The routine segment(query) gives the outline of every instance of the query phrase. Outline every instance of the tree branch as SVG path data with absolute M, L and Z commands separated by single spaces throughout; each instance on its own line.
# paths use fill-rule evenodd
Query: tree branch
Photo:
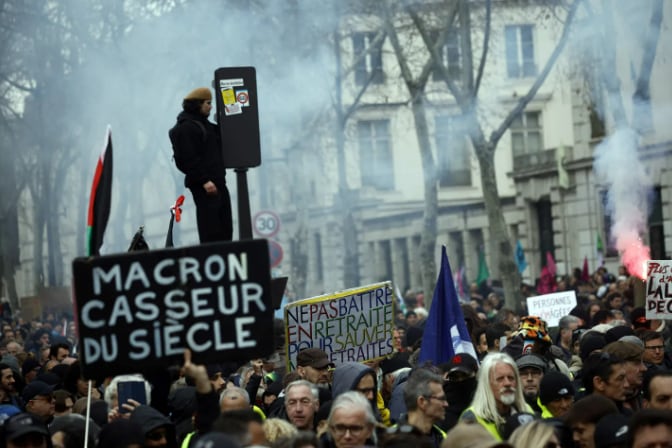
M 458 3 L 455 2 L 452 9 L 448 13 L 446 21 L 442 26 L 442 30 L 436 42 L 432 42 L 432 39 L 418 15 L 413 9 L 409 8 L 409 13 L 420 33 L 427 48 L 430 53 L 432 67 L 437 70 L 460 106 L 464 110 L 468 110 L 468 101 L 454 82 L 450 77 L 439 53 L 439 49 L 445 44 L 451 24 L 454 22 L 458 9 Z
M 356 110 L 363 96 L 372 82 L 376 75 L 376 71 L 372 70 L 365 82 L 360 89 L 355 98 L 353 102 L 347 108 L 343 113 L 342 118 L 342 124 L 345 128 L 345 124 L 354 111 Z
M 663 14 L 663 0 L 656 0 L 653 5 L 651 16 L 644 43 L 643 54 L 636 84 L 636 88 L 632 99 L 636 110 L 641 107 L 650 102 L 650 80 L 660 34 Z M 641 133 L 644 129 L 636 129 Z M 636 117 L 633 122 L 637 123 Z
M 582 0 L 575 0 L 568 13 L 561 37 L 544 67 L 527 93 L 523 96 L 509 113 L 497 129 L 493 131 L 490 137 L 490 148 L 496 148 L 497 143 L 515 119 L 525 108 L 534 97 L 543 83 L 544 83 L 550 71 L 559 57 L 567 42 L 571 25 L 576 14 L 578 7 Z
M 486 17 L 484 34 L 483 43 L 483 48 L 479 65 L 476 79 L 473 94 L 473 98 L 477 97 L 479 89 L 483 74 L 488 52 L 491 27 L 492 0 L 486 0 Z
M 388 9 L 384 7 L 385 15 L 385 23 L 384 21 L 385 28 L 390 38 L 400 69 L 402 77 L 404 80 L 409 91 L 412 95 L 415 90 L 412 73 L 405 58 L 395 29 Z

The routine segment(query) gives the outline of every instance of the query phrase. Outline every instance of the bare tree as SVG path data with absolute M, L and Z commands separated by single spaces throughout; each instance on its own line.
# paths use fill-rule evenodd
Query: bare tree
M 486 67 L 491 35 L 492 1 L 486 0 L 481 56 L 476 59 L 471 47 L 471 39 L 463 39 L 464 63 L 463 82 L 459 84 L 453 81 L 440 53 L 447 30 L 451 27 L 459 26 L 462 33 L 471 35 L 471 3 L 467 0 L 446 0 L 429 8 L 417 3 L 405 4 L 402 11 L 409 16 L 423 40 L 430 60 L 422 66 L 419 78 L 413 79 L 407 66 L 408 56 L 399 51 L 400 46 L 391 38 L 397 59 L 410 94 L 422 157 L 425 182 L 425 210 L 422 240 L 423 283 L 427 306 L 436 276 L 433 251 L 436 239 L 437 199 L 437 183 L 426 123 L 422 109 L 422 96 L 427 74 L 431 69 L 438 72 L 457 103 L 463 118 L 468 124 L 469 134 L 481 171 L 481 184 L 489 226 L 491 252 L 498 263 L 505 294 L 506 305 L 515 309 L 520 309 L 520 277 L 514 257 L 513 247 L 504 216 L 496 179 L 494 156 L 499 141 L 515 119 L 521 114 L 543 84 L 567 43 L 570 28 L 581 0 L 577 0 L 571 3 L 567 12 L 562 33 L 546 63 L 528 90 L 506 114 L 503 120 L 487 138 L 477 112 L 481 82 Z M 444 11 L 444 20 L 439 37 L 433 38 L 432 20 L 436 21 L 437 11 Z M 396 32 L 388 19 L 388 33 L 392 36 Z

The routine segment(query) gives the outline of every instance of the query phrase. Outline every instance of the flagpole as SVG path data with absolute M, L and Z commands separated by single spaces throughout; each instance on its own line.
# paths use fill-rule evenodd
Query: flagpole
M 87 256 L 98 256 L 100 247 L 102 244 L 102 238 L 108 221 L 111 196 L 110 190 L 104 198 L 99 198 L 97 194 L 101 183 L 110 183 L 106 186 L 111 190 L 112 162 L 112 153 L 111 126 L 108 124 L 105 135 L 105 142 L 102 152 L 98 158 L 90 195 L 87 217 Z M 88 439 L 90 428 L 91 408 L 92 386 L 92 380 L 88 380 L 88 385 L 85 428 L 85 433 L 84 448 L 88 448 Z M 102 214 L 98 213 L 97 206 L 103 208 Z M 96 201 L 105 202 L 104 204 L 96 204 Z M 103 164 L 107 160 L 107 165 Z M 95 223 L 96 229 L 93 228 Z

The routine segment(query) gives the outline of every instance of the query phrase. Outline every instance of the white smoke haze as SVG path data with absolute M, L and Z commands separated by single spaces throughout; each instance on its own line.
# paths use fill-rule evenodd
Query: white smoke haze
M 127 10 L 143 16 L 132 17 L 132 24 L 121 29 L 112 42 L 86 41 L 83 63 L 75 67 L 61 92 L 60 109 L 50 108 L 48 114 L 61 116 L 64 121 L 80 124 L 74 149 L 83 179 L 68 178 L 66 187 L 72 195 L 84 188 L 88 197 L 91 179 L 106 127 L 111 125 L 114 148 L 113 206 L 105 237 L 107 254 L 126 250 L 133 234 L 140 225 L 145 225 L 145 233 L 151 248 L 162 247 L 169 216 L 169 207 L 184 189 L 181 175 L 174 167 L 167 131 L 174 125 L 184 95 L 195 87 L 211 85 L 215 69 L 222 67 L 251 66 L 256 67 L 262 146 L 262 159 L 279 158 L 291 163 L 285 150 L 301 139 L 305 123 L 330 107 L 334 75 L 330 34 L 334 20 L 331 3 L 304 1 L 285 2 L 267 1 L 221 1 L 179 2 L 159 14 L 137 8 L 137 2 L 125 2 Z M 92 24 L 112 18 L 96 16 L 89 2 L 75 1 L 81 8 L 71 11 L 72 21 Z M 175 226 L 177 234 L 183 226 L 195 226 L 191 193 L 186 192 L 183 224 Z M 230 170 L 227 177 L 235 208 L 235 174 Z M 256 188 L 255 182 L 267 182 L 252 169 L 249 180 L 252 191 Z M 196 242 L 194 234 L 191 240 L 180 241 L 183 245 Z M 27 26 L 40 27 L 38 19 Z M 289 189 L 289 185 L 275 185 L 280 189 Z M 315 166 L 305 168 L 312 171 L 318 168 L 318 160 Z M 280 182 L 292 182 L 291 175 Z
M 642 237 L 647 231 L 650 196 L 653 186 L 652 175 L 646 169 L 639 156 L 639 151 L 643 138 L 635 129 L 637 122 L 635 115 L 642 110 L 650 110 L 652 115 L 661 114 L 661 109 L 653 109 L 665 105 L 651 103 L 639 104 L 636 110 L 632 103 L 640 68 L 643 50 L 646 43 L 653 3 L 618 2 L 617 7 L 611 2 L 586 1 L 584 15 L 574 31 L 570 54 L 576 57 L 578 70 L 585 76 L 592 103 L 607 126 L 607 136 L 596 148 L 594 154 L 594 169 L 596 180 L 607 188 L 607 211 L 612 219 L 611 233 L 608 237 L 620 254 L 621 260 L 630 272 L 645 279 L 644 263 L 650 258 L 650 250 L 644 243 Z M 610 76 L 616 87 L 607 93 L 605 82 Z

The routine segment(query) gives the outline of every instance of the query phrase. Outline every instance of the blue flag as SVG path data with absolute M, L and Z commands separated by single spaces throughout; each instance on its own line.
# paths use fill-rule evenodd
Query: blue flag
M 446 249 L 443 245 L 441 267 L 428 316 L 425 325 L 419 357 L 419 362 L 431 361 L 433 365 L 449 362 L 456 353 L 467 353 L 477 359 L 458 299 L 451 270 L 446 253 Z
M 528 264 L 526 260 L 524 251 L 521 243 L 519 239 L 517 242 L 516 249 L 516 262 L 518 267 L 519 273 L 523 274 L 523 271 L 527 268 Z

